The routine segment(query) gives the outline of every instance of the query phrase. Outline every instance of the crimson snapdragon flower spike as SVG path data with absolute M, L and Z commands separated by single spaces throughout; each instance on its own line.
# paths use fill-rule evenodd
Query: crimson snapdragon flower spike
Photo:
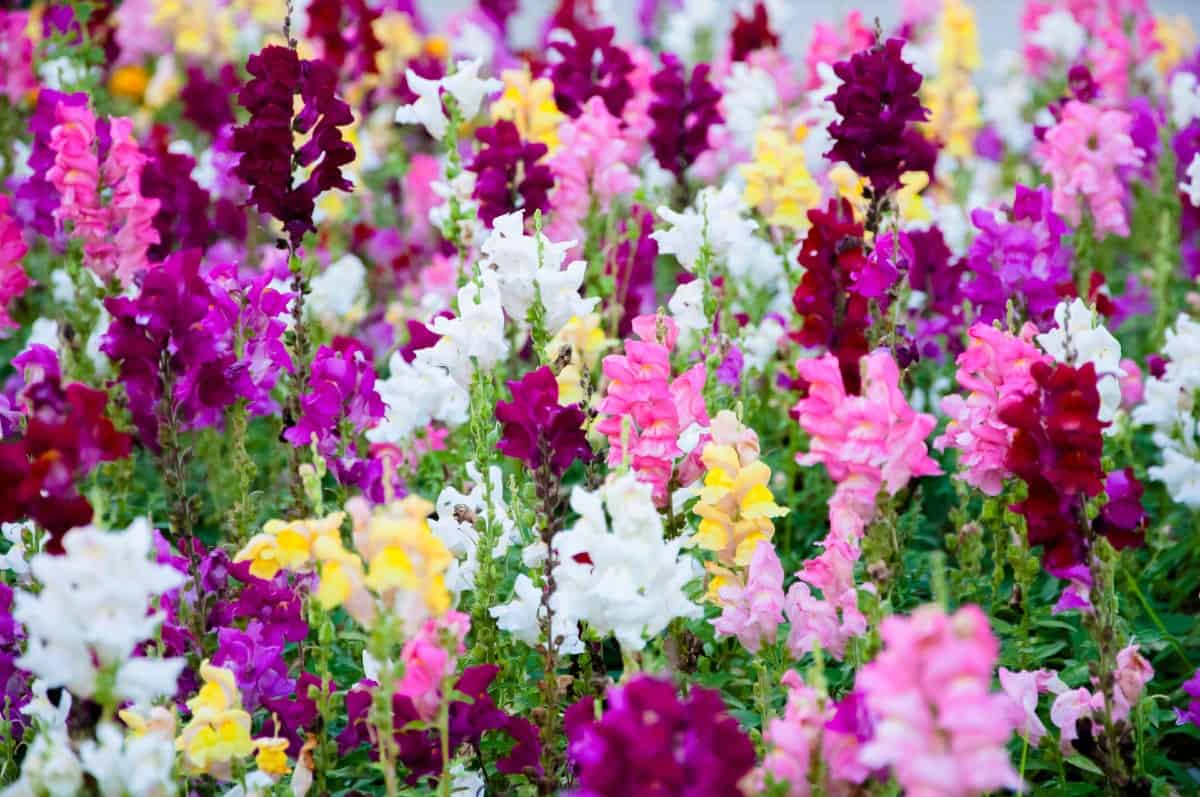
M 312 219 L 316 198 L 326 190 L 352 191 L 352 185 L 340 169 L 354 160 L 355 151 L 338 130 L 354 121 L 349 106 L 335 95 L 338 74 L 324 61 L 301 60 L 293 49 L 271 44 L 248 59 L 247 70 L 252 77 L 239 94 L 239 102 L 250 114 L 250 121 L 234 130 L 233 149 L 242 154 L 234 173 L 251 187 L 251 201 L 260 211 L 279 219 L 293 249 L 298 247 L 305 233 L 316 230 Z M 311 168 L 308 177 L 297 185 L 292 178 L 296 168 Z M 292 134 L 309 135 L 308 140 L 297 149 Z M 304 102 L 298 115 L 293 112 L 293 101 L 298 95 Z
M 601 97 L 612 116 L 620 117 L 625 105 L 633 97 L 634 91 L 629 79 L 634 67 L 632 59 L 626 51 L 613 43 L 615 32 L 614 27 L 574 28 L 572 41 L 554 41 L 548 46 L 562 58 L 550 68 L 550 77 L 555 87 L 555 101 L 560 110 L 573 118 L 578 116 L 587 100 L 594 96 Z
M 588 461 L 594 456 L 584 431 L 585 416 L 577 405 L 561 406 L 558 402 L 558 387 L 556 378 L 549 367 L 543 366 L 523 376 L 521 380 L 507 382 L 513 397 L 511 402 L 499 401 L 496 406 L 495 415 L 504 428 L 497 448 L 505 455 L 523 461 L 532 469 L 548 465 L 556 475 L 561 475 L 575 460 Z
M 489 228 L 498 216 L 523 209 L 527 218 L 531 218 L 536 210 L 549 211 L 549 193 L 554 185 L 554 177 L 548 165 L 540 161 L 549 151 L 544 143 L 523 140 L 515 124 L 508 120 L 499 120 L 493 126 L 480 128 L 475 135 L 481 146 L 467 169 L 477 175 L 473 197 L 479 201 L 479 215 Z
M 686 81 L 686 67 L 672 52 L 661 55 L 662 67 L 650 80 L 655 97 L 647 112 L 654 124 L 649 136 L 651 147 L 661 166 L 678 176 L 708 148 L 708 134 L 711 127 L 722 122 L 723 118 L 718 107 L 722 95 L 709 79 L 710 68 L 708 64 L 697 64 Z
M 376 55 L 383 50 L 383 46 L 375 34 L 373 24 L 381 15 L 381 10 L 374 8 L 363 0 L 312 0 L 308 6 L 308 20 L 307 37 L 321 43 L 322 59 L 330 64 L 337 72 L 345 74 L 353 80 L 365 74 L 378 74 Z
M 730 34 L 730 52 L 729 57 L 731 62 L 744 61 L 752 53 L 761 49 L 776 48 L 779 43 L 779 37 L 775 31 L 771 29 L 768 11 L 764 0 L 756 0 L 751 16 L 743 17 L 740 11 L 734 12 L 734 24 Z
M 900 175 L 908 171 L 932 171 L 937 152 L 912 124 L 928 119 L 929 111 L 921 105 L 918 94 L 923 78 L 902 56 L 903 41 L 895 38 L 855 54 L 848 60 L 834 64 L 834 73 L 843 81 L 829 98 L 840 117 L 830 124 L 828 130 L 834 144 L 825 156 L 834 162 L 844 162 L 869 182 L 876 194 L 882 194 L 900 185 Z

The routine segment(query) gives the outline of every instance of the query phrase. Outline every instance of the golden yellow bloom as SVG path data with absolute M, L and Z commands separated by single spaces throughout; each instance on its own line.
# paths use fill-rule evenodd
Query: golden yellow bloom
M 494 122 L 502 119 L 512 121 L 524 138 L 545 144 L 552 155 L 559 146 L 558 127 L 566 117 L 558 108 L 554 100 L 554 84 L 547 78 L 533 79 L 527 67 L 520 69 L 509 69 L 502 72 L 502 79 L 505 87 L 503 93 L 491 106 L 491 114 Z
M 692 510 L 702 518 L 692 541 L 699 547 L 716 552 L 718 562 L 727 566 L 744 566 L 748 564 L 758 543 L 773 536 L 774 530 L 773 518 L 785 515 L 788 509 L 776 505 L 768 485 L 771 474 L 770 468 L 758 458 L 757 436 L 727 411 L 722 411 L 713 425 L 713 440 L 705 446 L 701 458 L 707 470 L 698 502 Z
M 450 50 L 450 45 L 448 39 L 441 35 L 435 34 L 430 36 L 424 41 L 423 48 L 424 52 L 431 56 L 440 60 L 444 60 L 449 56 Z
M 155 26 L 173 35 L 175 51 L 185 56 L 204 57 L 216 57 L 227 61 L 233 54 L 233 46 L 237 31 L 236 11 L 233 7 L 210 0 L 195 0 L 188 2 L 181 0 L 159 0 L 151 17 Z
M 270 580 L 282 569 L 298 572 L 306 572 L 311 569 L 314 542 L 321 537 L 340 539 L 339 529 L 345 516 L 344 512 L 334 512 L 321 519 L 306 519 L 294 521 L 270 520 L 264 526 L 262 532 L 252 537 L 235 557 L 235 562 L 251 561 L 250 572 L 257 577 Z
M 863 192 L 867 184 L 865 179 L 861 178 L 851 167 L 843 162 L 839 162 L 830 167 L 827 173 L 828 178 L 840 197 L 847 200 L 851 204 L 856 219 L 860 219 L 865 211 L 865 203 L 863 197 Z
M 109 90 L 113 95 L 123 97 L 139 103 L 149 83 L 149 75 L 146 69 L 138 64 L 130 64 L 118 68 L 112 72 L 109 82 Z
M 947 153 L 963 160 L 972 155 L 975 135 L 982 123 L 979 107 L 979 94 L 971 83 L 969 74 L 962 71 L 946 71 L 940 73 L 935 79 L 926 83 L 921 93 L 924 103 L 930 110 L 930 119 L 920 127 L 927 136 L 941 141 Z
M 941 43 L 938 60 L 939 73 L 957 70 L 973 71 L 980 66 L 980 55 L 975 14 L 972 8 L 960 0 L 945 0 L 939 26 Z
M 176 726 L 176 719 L 174 711 L 161 706 L 153 706 L 145 714 L 143 709 L 132 707 L 118 711 L 118 716 L 128 729 L 130 734 L 135 737 L 151 734 L 170 739 L 174 737 Z
M 229 777 L 232 759 L 248 757 L 254 750 L 254 744 L 250 734 L 252 717 L 243 709 L 234 674 L 228 670 L 213 666 L 207 660 L 201 664 L 200 673 L 204 683 L 197 695 L 186 703 L 192 715 L 176 740 L 176 749 L 183 753 L 184 761 L 190 772 L 209 774 L 219 778 Z
M 902 174 L 900 180 L 901 186 L 895 193 L 895 199 L 900 217 L 906 221 L 928 221 L 932 219 L 932 215 L 920 193 L 929 185 L 929 174 L 922 171 L 910 171 Z
M 290 769 L 288 758 L 286 753 L 289 743 L 287 739 L 278 737 L 264 737 L 253 740 L 256 749 L 255 762 L 258 769 L 273 778 L 278 778 L 288 773 Z
M 411 495 L 402 500 L 377 510 L 370 518 L 362 535 L 356 534 L 356 542 L 361 535 L 366 543 L 357 545 L 369 562 L 366 585 L 384 597 L 386 603 L 393 603 L 388 598 L 397 591 L 415 593 L 421 597 L 428 612 L 435 616 L 444 613 L 450 607 L 450 595 L 445 585 L 444 574 L 454 558 L 442 541 L 432 534 L 427 519 L 434 506 L 418 496 Z
M 382 50 L 376 54 L 376 64 L 381 75 L 390 76 L 402 74 L 406 63 L 421 53 L 421 38 L 412 25 L 411 20 L 406 13 L 391 10 L 382 14 L 372 22 L 373 32 L 382 46 Z
M 753 161 L 739 168 L 746 183 L 743 199 L 747 204 L 756 208 L 765 216 L 769 224 L 800 230 L 808 229 L 807 211 L 818 204 L 821 198 L 820 188 L 808 171 L 802 142 L 807 134 L 807 128 L 799 125 L 789 134 L 778 119 L 768 116 L 760 125 L 755 141 Z
M 594 368 L 600 354 L 612 341 L 605 338 L 599 314 L 593 312 L 583 317 L 573 316 L 546 346 L 545 353 L 547 360 L 554 362 L 560 357 L 564 347 L 569 348 L 569 358 L 557 373 L 558 401 L 563 406 L 580 403 L 584 400 L 582 385 L 583 371 Z
M 1154 38 L 1161 48 L 1154 54 L 1154 63 L 1158 73 L 1166 77 L 1184 58 L 1196 49 L 1197 36 L 1189 18 L 1185 15 L 1165 16 L 1155 17 Z

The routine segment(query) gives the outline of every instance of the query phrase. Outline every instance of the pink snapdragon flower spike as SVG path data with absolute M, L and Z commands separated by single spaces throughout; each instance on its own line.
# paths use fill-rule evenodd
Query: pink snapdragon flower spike
M 1125 203 L 1128 191 L 1122 170 L 1137 169 L 1145 156 L 1129 136 L 1133 117 L 1125 111 L 1101 108 L 1072 99 L 1063 108 L 1058 123 L 1047 131 L 1036 152 L 1053 181 L 1053 210 L 1077 226 L 1085 209 L 1092 216 L 1098 238 L 1110 233 L 1128 237 L 1129 229 Z
M 700 363 L 671 380 L 670 354 L 678 338 L 678 326 L 668 316 L 643 315 L 633 320 L 633 332 L 637 339 L 626 341 L 625 354 L 605 356 L 602 370 L 609 383 L 599 409 L 601 417 L 595 428 L 609 440 L 608 465 L 621 465 L 627 457 L 639 480 L 652 486 L 655 504 L 663 507 L 669 498 L 667 487 L 677 459 L 685 453 L 679 446 L 680 435 L 694 424 L 707 428 L 709 419 L 703 397 L 706 374 L 705 365 Z M 680 465 L 678 476 L 684 487 L 700 475 L 699 454 L 703 447 L 702 439 Z
M 1104 700 L 1102 693 L 1093 693 L 1082 687 L 1071 690 L 1067 690 L 1058 695 L 1052 705 L 1050 713 L 1051 721 L 1060 730 L 1060 749 L 1066 755 L 1074 752 L 1073 742 L 1079 738 L 1077 723 L 1082 719 L 1092 719 L 1103 714 Z
M 786 596 L 785 611 L 791 627 L 787 642 L 788 650 L 797 658 L 814 649 L 817 644 L 837 660 L 843 659 L 849 639 L 866 634 L 867 620 L 858 607 L 858 588 L 854 580 L 854 567 L 861 554 L 856 542 L 840 538 L 835 530 L 825 539 L 823 553 L 805 562 L 797 575 L 798 581 L 792 585 Z M 820 590 L 819 597 L 813 590 Z
M 396 690 L 396 694 L 409 697 L 421 718 L 428 720 L 435 717 L 442 698 L 441 692 L 444 682 L 456 672 L 457 659 L 466 652 L 465 639 L 470 626 L 470 618 L 461 612 L 451 611 L 441 617 L 427 620 L 415 636 L 406 642 L 401 653 L 404 674 Z
M 6 336 L 8 330 L 15 329 L 19 326 L 9 315 L 9 306 L 12 301 L 22 296 L 32 283 L 23 268 L 22 261 L 28 249 L 21 232 L 20 224 L 10 214 L 10 201 L 7 195 L 0 194 L 0 337 Z
M 1012 671 L 1000 666 L 998 676 L 1001 687 L 1012 702 L 1011 712 L 1018 733 L 1027 739 L 1031 747 L 1036 747 L 1047 732 L 1037 713 L 1038 698 L 1040 694 L 1048 692 L 1056 694 L 1066 690 L 1066 686 L 1053 671 L 1045 669 L 1033 671 Z
M 859 760 L 870 767 L 888 767 L 905 793 L 913 795 L 940 795 L 967 797 L 1004 789 L 1020 790 L 1021 782 L 1005 748 L 1016 726 L 1009 711 L 1010 697 L 990 690 L 1000 646 L 982 610 L 970 604 L 949 616 L 939 606 L 924 606 L 908 617 L 891 615 L 880 626 L 884 647 L 876 659 L 861 669 L 855 682 L 876 722 L 874 736 L 863 746 Z
M 750 653 L 757 653 L 764 643 L 774 644 L 778 627 L 783 621 L 784 594 L 783 590 L 784 570 L 773 546 L 768 540 L 761 540 L 751 558 L 745 585 L 734 583 L 723 587 L 717 592 L 723 607 L 723 614 L 713 622 L 715 630 L 722 636 L 735 636 Z
M 1004 462 L 1014 431 L 999 419 L 999 408 L 1010 400 L 1019 399 L 1036 392 L 1037 386 L 1029 372 L 1034 362 L 1049 362 L 1049 357 L 1038 350 L 1032 341 L 1038 329 L 1027 322 L 1016 336 L 990 325 L 978 323 L 970 327 L 968 348 L 957 358 L 956 382 L 968 393 L 964 396 L 953 394 L 942 399 L 941 409 L 951 419 L 946 429 L 933 443 L 935 449 L 944 450 L 948 447 L 959 450 L 960 472 L 955 476 L 991 496 L 1000 495 L 1004 481 L 1010 474 Z

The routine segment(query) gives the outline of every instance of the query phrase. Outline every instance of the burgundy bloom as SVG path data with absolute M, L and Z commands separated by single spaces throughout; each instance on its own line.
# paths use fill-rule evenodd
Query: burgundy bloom
M 543 366 L 523 376 L 521 380 L 507 382 L 514 399 L 510 402 L 497 402 L 495 416 L 503 424 L 503 434 L 496 447 L 504 454 L 524 462 L 532 468 L 548 465 L 559 476 L 577 459 L 587 462 L 593 454 L 583 429 L 586 417 L 576 404 L 564 407 L 558 403 L 558 384 L 550 367 Z
M 756 0 L 751 17 L 743 17 L 740 12 L 735 11 L 734 24 L 730 36 L 730 60 L 734 62 L 743 61 L 754 51 L 778 47 L 779 37 L 771 28 L 766 4 L 761 0 Z
M 620 223 L 620 240 L 606 264 L 606 274 L 614 278 L 614 298 L 623 308 L 618 330 L 620 336 L 627 336 L 632 328 L 632 320 L 640 315 L 653 314 L 658 306 L 654 281 L 655 263 L 658 253 L 657 243 L 651 236 L 654 230 L 654 216 L 648 209 L 635 205 Z M 630 226 L 637 224 L 636 237 L 630 232 Z
M 307 729 L 314 729 L 319 716 L 319 706 L 310 692 L 320 693 L 321 681 L 316 675 L 303 671 L 295 682 L 294 692 L 282 698 L 264 698 L 262 704 L 269 714 L 263 723 L 262 736 L 283 736 L 289 740 L 288 752 L 291 757 L 298 757 L 304 743 Z M 325 690 L 331 694 L 334 690 L 334 684 L 331 680 L 325 682 Z
M 148 258 L 154 262 L 160 261 L 177 248 L 205 250 L 212 241 L 213 229 L 209 220 L 210 196 L 192 177 L 196 159 L 187 154 L 172 152 L 169 148 L 167 128 L 156 125 L 146 150 L 149 157 L 143 168 L 140 184 L 140 192 L 145 198 L 159 200 L 158 212 L 154 216 L 152 222 L 160 240 L 147 251 Z
M 917 96 L 923 78 L 901 55 L 904 41 L 890 38 L 886 43 L 854 54 L 850 59 L 836 64 L 833 71 L 843 81 L 830 98 L 841 118 L 829 124 L 829 132 L 835 144 L 826 156 L 834 162 L 844 162 L 861 176 L 869 180 L 873 189 L 880 195 L 899 185 L 900 176 L 907 171 L 931 171 L 936 154 L 911 123 L 924 121 L 929 115 Z
M 381 11 L 374 8 L 362 0 L 312 0 L 308 7 L 308 37 L 321 43 L 323 60 L 329 63 L 339 73 L 344 73 L 351 78 L 358 78 L 365 74 L 379 74 L 375 56 L 384 48 L 374 33 L 373 22 L 380 17 Z
M 250 121 L 234 130 L 233 149 L 242 154 L 234 173 L 251 187 L 251 201 L 259 210 L 281 221 L 293 247 L 298 246 L 305 233 L 316 229 L 312 220 L 316 196 L 329 189 L 352 191 L 352 186 L 340 170 L 355 159 L 354 147 L 344 140 L 339 129 L 354 121 L 349 106 L 335 95 L 337 72 L 326 62 L 301 60 L 294 50 L 272 44 L 248 59 L 247 70 L 252 77 L 239 94 L 239 103 L 251 113 Z M 312 167 L 309 176 L 298 185 L 293 185 L 293 170 Z M 310 136 L 298 150 L 293 144 L 293 133 Z M 298 94 L 304 103 L 300 112 L 294 116 L 292 103 Z
M 233 64 L 226 64 L 221 67 L 215 78 L 210 78 L 201 65 L 193 64 L 187 67 L 187 81 L 180 93 L 183 109 L 183 117 L 214 139 L 225 126 L 234 124 L 236 120 L 231 99 L 237 92 L 240 84 Z
M 560 110 L 573 118 L 578 116 L 587 100 L 594 96 L 600 96 L 611 114 L 619 119 L 625 105 L 634 94 L 629 77 L 635 67 L 627 51 L 612 43 L 616 31 L 613 27 L 581 28 L 573 29 L 573 42 L 555 41 L 548 46 L 562 58 L 550 68 L 550 76 L 555 88 L 555 101 Z
M 480 202 L 479 214 L 487 226 L 491 226 L 496 217 L 521 209 L 530 218 L 536 210 L 549 210 L 548 194 L 554 184 L 553 174 L 547 164 L 538 162 L 549 151 L 544 143 L 523 141 L 514 123 L 508 120 L 499 120 L 494 126 L 477 129 L 476 138 L 482 145 L 467 169 L 477 174 L 473 197 Z
M 947 245 L 942 231 L 935 225 L 926 230 L 915 230 L 907 233 L 914 255 L 908 274 L 909 286 L 914 290 L 921 291 L 926 298 L 915 323 L 915 336 L 921 357 L 940 357 L 946 348 L 957 355 L 963 348 L 961 331 L 965 323 L 962 284 L 966 268 L 965 259 L 956 257 Z
M 755 766 L 754 746 L 726 710 L 718 692 L 693 686 L 686 703 L 679 699 L 670 681 L 641 674 L 624 685 L 608 689 L 608 709 L 600 720 L 592 719 L 593 698 L 587 697 L 567 710 L 564 725 L 568 740 L 568 756 L 577 769 L 577 797 L 615 797 L 629 795 L 656 795 L 660 797 L 718 797 L 740 793 L 738 782 Z
M 654 124 L 648 139 L 660 165 L 678 176 L 708 148 L 708 130 L 723 120 L 718 107 L 722 95 L 709 80 L 710 67 L 706 64 L 699 64 L 693 69 L 690 80 L 685 81 L 685 67 L 676 55 L 664 52 L 661 57 L 663 66 L 650 81 L 655 97 L 647 112 Z

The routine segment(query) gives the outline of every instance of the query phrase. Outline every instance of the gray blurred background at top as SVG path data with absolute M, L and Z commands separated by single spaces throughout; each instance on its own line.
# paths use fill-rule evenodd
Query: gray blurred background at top
M 903 0 L 777 0 L 767 5 L 787 6 L 790 17 L 786 29 L 775 28 L 784 38 L 788 52 L 802 51 L 810 37 L 809 30 L 814 22 L 838 22 L 851 10 L 859 10 L 868 24 L 878 15 L 886 30 L 894 28 Z M 1024 4 L 1022 0 L 967 0 L 976 13 L 980 44 L 984 57 L 1019 47 L 1019 17 Z M 541 22 L 557 4 L 554 0 L 521 0 L 519 13 L 510 26 L 511 37 L 518 46 L 531 46 L 539 36 Z M 1200 0 L 1149 0 L 1149 7 L 1157 14 L 1188 16 L 1194 29 L 1200 30 Z M 470 8 L 475 4 L 469 0 L 417 0 L 428 21 L 436 25 L 450 16 Z M 631 29 L 640 0 L 598 0 L 597 7 L 606 8 L 623 17 Z M 723 10 L 722 18 L 729 18 L 731 10 L 744 4 L 738 0 L 708 0 Z M 751 0 L 745 0 L 745 5 L 752 6 Z

